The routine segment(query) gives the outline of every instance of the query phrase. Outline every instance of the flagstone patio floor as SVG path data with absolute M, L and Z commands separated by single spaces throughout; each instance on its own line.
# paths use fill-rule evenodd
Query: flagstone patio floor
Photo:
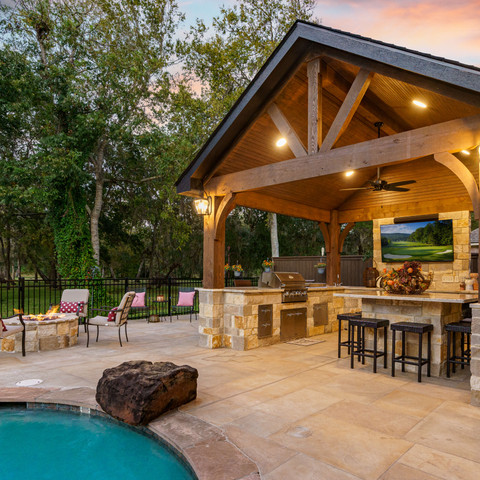
M 460 371 L 451 378 L 425 378 L 419 385 L 414 374 L 399 374 L 393 379 L 388 368 L 374 375 L 368 366 L 350 369 L 348 358 L 337 359 L 336 333 L 316 338 L 326 341 L 308 346 L 299 346 L 285 343 L 243 352 L 224 349 L 208 350 L 198 347 L 197 321 L 190 324 L 187 317 L 172 322 L 152 323 L 133 321 L 129 323 L 129 342 L 120 348 L 116 331 L 100 331 L 100 341 L 86 348 L 86 334 L 81 331 L 77 346 L 55 351 L 21 354 L 0 353 L 0 401 L 29 401 L 78 405 L 100 409 L 95 400 L 95 387 L 104 370 L 129 360 L 169 361 L 180 365 L 187 364 L 199 369 L 198 399 L 152 422 L 150 428 L 167 439 L 181 451 L 192 464 L 200 479 L 211 480 L 247 479 L 284 480 L 343 480 L 366 479 L 403 480 L 477 480 L 480 476 L 480 409 L 470 405 L 469 370 Z M 16 387 L 16 381 L 35 378 L 44 380 L 38 387 Z

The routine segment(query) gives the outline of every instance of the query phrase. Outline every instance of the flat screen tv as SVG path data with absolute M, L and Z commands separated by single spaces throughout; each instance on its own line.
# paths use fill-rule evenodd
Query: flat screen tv
M 453 245 L 453 231 L 452 220 L 434 220 L 427 221 L 404 223 L 389 225 L 381 225 L 381 240 L 382 262 L 400 262 L 409 261 L 432 262 L 453 262 L 454 258 Z

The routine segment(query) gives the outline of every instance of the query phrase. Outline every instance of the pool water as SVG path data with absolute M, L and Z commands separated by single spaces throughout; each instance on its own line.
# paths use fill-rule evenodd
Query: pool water
M 191 480 L 195 478 L 174 455 L 154 440 L 123 426 L 98 417 L 57 411 L 0 409 L 0 479 L 5 480 L 77 480 L 125 480 L 129 479 L 182 480 Z

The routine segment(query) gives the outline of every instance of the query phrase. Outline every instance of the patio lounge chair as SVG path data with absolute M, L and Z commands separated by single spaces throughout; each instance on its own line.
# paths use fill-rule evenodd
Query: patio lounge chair
M 99 327 L 114 327 L 118 328 L 120 345 L 122 348 L 121 333 L 120 329 L 124 324 L 125 328 L 125 336 L 128 343 L 127 326 L 128 315 L 136 292 L 127 292 L 122 299 L 119 305 L 116 309 L 105 307 L 98 309 L 92 309 L 95 310 L 110 311 L 109 316 L 97 316 L 87 320 L 86 326 L 87 328 L 87 348 L 89 345 L 89 326 L 92 325 L 97 327 L 97 331 L 96 342 L 98 342 L 99 332 Z M 111 320 L 109 321 L 110 316 Z
M 172 315 L 176 314 L 178 320 L 179 311 L 181 312 L 190 313 L 190 323 L 192 320 L 192 314 L 195 313 L 195 317 L 197 320 L 197 314 L 195 311 L 195 302 L 196 292 L 193 287 L 179 287 L 179 294 L 177 304 L 172 306 Z
M 0 340 L 9 336 L 14 335 L 22 331 L 22 356 L 25 356 L 25 341 L 26 331 L 24 322 L 21 313 L 18 317 L 21 325 L 9 325 L 5 324 L 5 332 L 0 321 Z M 9 317 L 5 320 L 12 318 L 17 318 L 16 317 Z
M 79 327 L 81 322 L 83 323 L 86 331 L 86 320 L 88 313 L 88 302 L 90 293 L 88 289 L 65 289 L 62 293 L 60 307 L 62 312 L 62 303 L 77 303 L 76 311 L 68 312 L 69 313 L 75 313 L 78 317 Z M 80 303 L 83 303 L 83 307 L 80 308 Z

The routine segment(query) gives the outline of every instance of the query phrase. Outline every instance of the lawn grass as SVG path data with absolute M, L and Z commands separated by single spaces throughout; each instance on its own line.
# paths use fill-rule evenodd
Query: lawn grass
M 422 262 L 453 262 L 454 258 L 453 245 L 443 246 L 437 246 L 425 244 L 419 242 L 397 241 L 388 246 L 382 246 L 382 261 L 387 262 L 399 262 L 411 260 L 414 260 Z M 389 255 L 396 256 L 393 258 L 389 257 Z

